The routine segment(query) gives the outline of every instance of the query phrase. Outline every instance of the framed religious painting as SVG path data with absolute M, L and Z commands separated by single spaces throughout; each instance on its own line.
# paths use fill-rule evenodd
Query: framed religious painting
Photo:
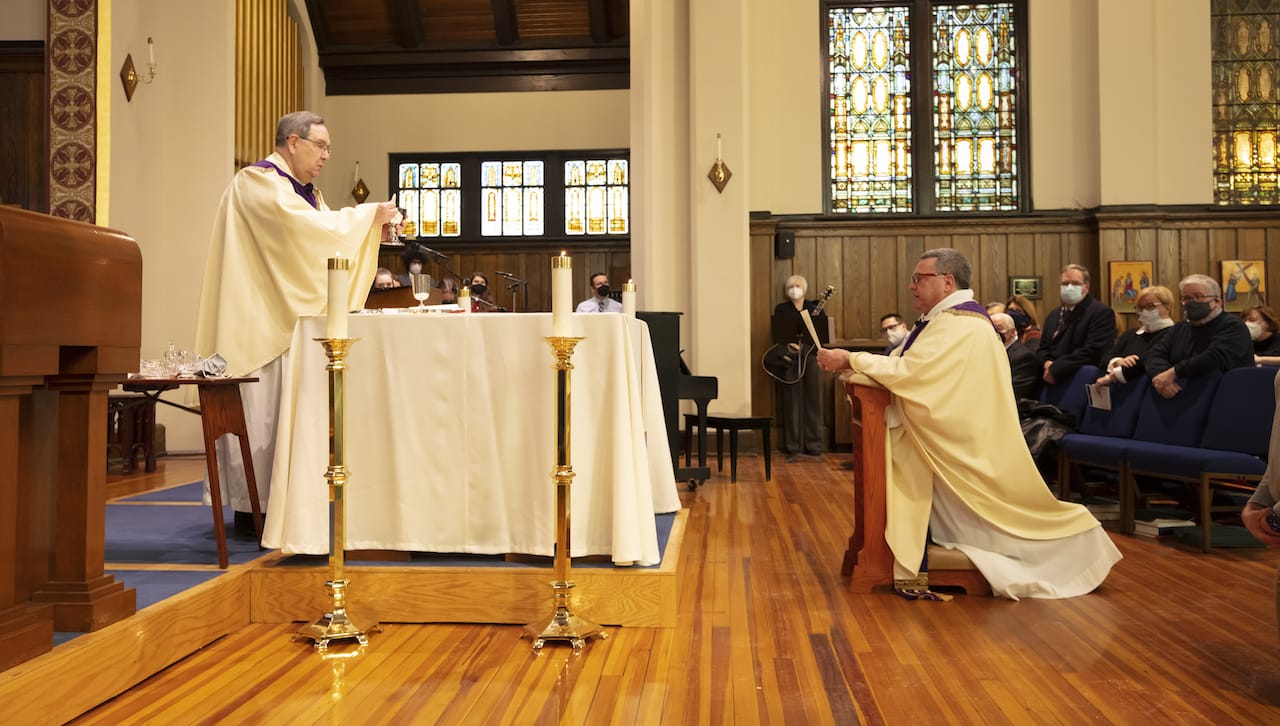
M 1009 297 L 1022 296 L 1030 300 L 1040 300 L 1042 295 L 1041 292 L 1042 278 L 1039 276 L 1009 276 Z
M 1256 305 L 1265 304 L 1265 262 L 1261 260 L 1223 260 L 1221 264 L 1221 278 L 1223 293 L 1222 304 L 1227 311 L 1237 312 Z
M 1153 261 L 1137 261 L 1117 260 L 1108 262 L 1108 274 L 1107 283 L 1109 290 L 1109 303 L 1116 313 L 1136 313 L 1136 303 L 1140 290 L 1153 284 Z

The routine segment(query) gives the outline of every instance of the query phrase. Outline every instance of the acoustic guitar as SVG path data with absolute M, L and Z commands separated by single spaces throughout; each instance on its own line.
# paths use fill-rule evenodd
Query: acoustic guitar
M 792 363 L 801 354 L 806 344 L 794 342 L 775 344 L 765 353 L 762 359 L 762 366 L 766 374 L 785 385 L 791 385 L 800 381 L 804 374 L 805 365 L 803 359 L 800 365 L 793 368 Z M 810 317 L 816 317 L 822 312 L 828 300 L 835 292 L 834 286 L 829 285 L 819 299 L 817 304 L 810 313 Z

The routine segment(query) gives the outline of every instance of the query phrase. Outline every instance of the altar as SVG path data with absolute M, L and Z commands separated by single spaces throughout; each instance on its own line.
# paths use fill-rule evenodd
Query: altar
M 555 376 L 546 337 L 551 333 L 551 314 L 390 314 L 385 311 L 349 318 L 350 347 L 346 377 L 347 549 L 451 553 L 553 555 L 554 548 Z M 572 358 L 572 441 L 571 556 L 607 555 L 617 564 L 656 564 L 660 558 L 654 515 L 680 509 L 647 325 L 620 314 L 573 314 L 576 334 L 585 336 Z M 313 339 L 324 336 L 325 317 L 312 315 L 298 320 L 287 360 L 264 543 L 288 553 L 329 553 L 328 456 L 328 382 L 323 347 Z

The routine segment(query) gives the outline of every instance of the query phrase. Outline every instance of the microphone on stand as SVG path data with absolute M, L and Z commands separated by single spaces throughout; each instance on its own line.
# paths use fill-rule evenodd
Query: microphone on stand
M 448 256 L 424 245 L 420 243 L 415 243 L 418 250 L 433 256 L 440 260 L 448 260 Z

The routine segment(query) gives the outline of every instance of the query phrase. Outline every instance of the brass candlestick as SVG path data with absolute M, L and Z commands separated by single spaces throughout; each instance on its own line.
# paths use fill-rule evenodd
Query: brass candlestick
M 345 376 L 347 351 L 354 340 L 349 338 L 317 338 L 326 350 L 329 387 L 329 464 L 325 475 L 330 492 L 331 578 L 324 583 L 332 602 L 332 609 L 314 622 L 306 626 L 294 636 L 295 640 L 306 638 L 313 641 L 317 649 L 324 652 L 332 641 L 354 639 L 361 645 L 367 645 L 368 635 L 378 630 L 377 624 L 365 630 L 354 624 L 346 611 L 345 590 L 349 582 L 344 576 L 345 522 L 345 486 L 348 474 L 345 464 Z
M 554 559 L 555 579 L 552 583 L 554 612 L 549 621 L 541 621 L 524 626 L 524 634 L 533 639 L 532 646 L 536 653 L 550 640 L 567 640 L 576 651 L 582 649 L 585 639 L 595 636 L 608 638 L 601 626 L 573 614 L 569 607 L 569 592 L 575 585 L 570 579 L 570 524 L 569 508 L 571 483 L 574 475 L 570 461 L 571 415 L 571 359 L 575 346 L 584 338 L 553 336 L 545 338 L 551 345 L 555 361 L 557 397 L 556 422 L 557 438 L 555 467 L 551 475 L 556 486 L 556 545 Z

